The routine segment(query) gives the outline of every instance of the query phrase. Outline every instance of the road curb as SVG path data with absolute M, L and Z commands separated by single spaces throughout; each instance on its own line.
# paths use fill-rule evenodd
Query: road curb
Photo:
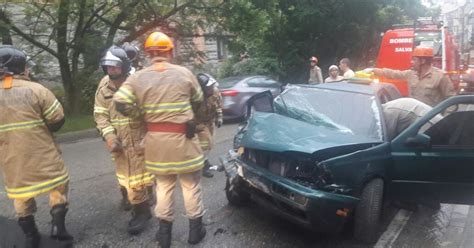
M 100 137 L 97 131 L 97 129 L 93 128 L 89 129 L 79 131 L 75 131 L 62 134 L 55 135 L 55 141 L 59 143 L 68 143 L 75 142 L 75 141 L 83 139 Z

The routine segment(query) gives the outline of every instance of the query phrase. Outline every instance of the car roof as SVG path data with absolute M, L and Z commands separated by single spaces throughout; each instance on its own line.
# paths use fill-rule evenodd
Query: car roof
M 234 80 L 241 81 L 243 79 L 249 77 L 247 76 L 230 76 L 232 77 L 228 77 L 220 79 L 219 81 L 230 80 Z
M 247 75 L 245 76 L 233 76 L 220 79 L 221 80 L 236 80 L 240 81 L 244 79 L 256 77 L 266 77 L 268 76 L 260 75 Z
M 393 85 L 385 83 L 373 83 L 369 84 L 363 83 L 355 83 L 347 81 L 340 81 L 342 82 L 327 83 L 312 85 L 300 85 L 306 87 L 311 87 L 321 89 L 325 89 L 343 91 L 358 93 L 370 95 L 373 95 L 381 89 L 384 88 L 390 88 L 394 87 Z

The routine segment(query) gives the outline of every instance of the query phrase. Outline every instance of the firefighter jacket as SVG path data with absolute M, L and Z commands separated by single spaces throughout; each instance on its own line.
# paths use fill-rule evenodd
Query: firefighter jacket
M 431 67 L 429 71 L 423 75 L 419 76 L 417 72 L 412 70 L 406 70 L 402 71 L 383 68 L 378 75 L 388 78 L 406 80 L 408 84 L 410 97 L 417 99 L 433 107 L 442 101 L 455 94 L 452 82 L 439 68 Z
M 131 107 L 139 107 L 143 113 L 143 120 L 147 123 L 148 129 L 151 124 L 158 125 L 167 125 L 182 126 L 194 119 L 194 109 L 198 109 L 203 100 L 203 93 L 194 75 L 186 68 L 166 62 L 165 58 L 157 57 L 152 60 L 152 65 L 128 77 L 126 82 L 120 88 L 114 96 L 114 100 L 127 108 L 122 111 L 128 114 Z M 148 170 L 156 174 L 162 175 L 188 173 L 202 169 L 204 160 L 197 136 L 188 139 L 184 132 L 166 131 L 148 131 L 145 137 L 145 163 Z
M 219 90 L 215 87 L 214 87 L 212 96 L 204 97 L 204 101 L 201 105 L 197 111 L 196 118 L 196 123 L 197 125 L 196 130 L 200 143 L 202 151 L 209 151 L 212 147 L 212 141 L 214 134 L 214 126 L 217 120 L 222 120 L 223 116 L 222 111 L 222 98 Z
M 382 104 L 382 106 L 386 127 L 387 132 L 387 136 L 390 141 L 397 136 L 412 124 L 422 117 L 433 108 L 422 102 L 412 98 L 398 98 L 400 99 L 393 100 L 386 103 Z M 424 125 L 421 131 L 425 131 L 429 127 L 438 121 L 442 118 L 439 114 L 429 121 L 429 125 Z
M 141 119 L 137 118 L 126 117 L 116 110 L 115 104 L 113 100 L 113 96 L 117 89 L 113 82 L 106 75 L 100 82 L 95 96 L 94 117 L 97 128 L 105 140 L 114 139 L 119 140 L 123 148 L 121 152 L 113 152 L 112 157 L 116 165 L 116 174 L 120 185 L 129 188 L 135 188 L 151 184 L 155 177 L 147 171 L 144 164 L 143 148 L 141 143 L 146 133 L 146 129 L 144 124 Z
M 11 82 L 11 87 L 5 86 L 12 77 L 1 78 L 0 87 L 0 150 L 2 155 L 0 159 L 0 167 L 3 174 L 7 196 L 12 199 L 23 198 L 32 198 L 42 193 L 48 192 L 59 186 L 65 184 L 70 180 L 59 150 L 54 142 L 52 134 L 46 125 L 59 123 L 64 117 L 63 109 L 60 103 L 50 91 L 41 85 L 30 81 L 27 77 L 14 76 Z

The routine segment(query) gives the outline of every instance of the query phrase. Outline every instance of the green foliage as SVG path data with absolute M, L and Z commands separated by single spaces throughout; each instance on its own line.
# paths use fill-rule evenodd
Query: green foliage
M 58 133 L 64 133 L 83 130 L 93 128 L 95 127 L 95 123 L 92 115 L 76 115 L 72 116 L 66 116 L 66 121 L 64 125 L 59 131 Z
M 380 38 L 380 34 L 393 24 L 406 22 L 422 15 L 426 10 L 419 1 L 403 0 L 311 0 L 236 0 L 227 2 L 222 12 L 223 20 L 223 27 L 228 31 L 236 35 L 229 47 L 235 55 L 246 51 L 254 61 L 265 64 L 267 71 L 280 77 L 280 80 L 288 82 L 302 82 L 307 80 L 309 67 L 308 58 L 314 55 L 318 56 L 320 66 L 325 74 L 330 64 L 337 64 L 342 57 L 349 57 L 357 65 L 364 66 L 377 55 Z M 224 66 L 227 75 L 235 72 Z M 246 71 L 247 66 L 243 66 L 241 71 Z
M 50 89 L 51 91 L 55 96 L 61 104 L 63 106 L 65 106 L 66 100 L 65 92 L 63 87 L 61 86 L 56 86 Z
M 80 100 L 79 105 L 80 114 L 92 114 L 94 105 L 95 97 L 95 92 L 96 94 L 97 87 L 104 74 L 102 70 L 98 70 L 93 73 L 94 74 L 86 75 L 82 75 L 80 76 L 84 79 L 79 81 L 83 82 L 82 83 L 81 86 L 81 96 Z
M 7 42 L 9 31 L 15 39 L 19 38 L 35 47 L 39 54 L 48 54 L 49 56 L 37 56 L 50 61 L 54 59 L 59 68 L 66 99 L 65 106 L 67 110 L 76 114 L 90 111 L 96 84 L 100 78 L 95 73 L 104 50 L 112 44 L 120 44 L 125 41 L 133 41 L 138 40 L 138 44 L 143 44 L 143 39 L 149 32 L 160 30 L 178 39 L 184 36 L 194 35 L 199 28 L 206 30 L 219 20 L 216 12 L 222 0 L 191 0 L 183 1 L 167 0 L 155 1 L 133 0 L 123 1 L 60 0 L 56 1 L 31 1 L 27 3 L 3 2 L 0 11 L 0 37 Z M 49 63 L 47 66 L 38 65 L 38 78 L 44 79 L 52 76 L 46 72 L 51 68 Z M 31 49 L 26 50 L 31 56 Z
M 277 61 L 274 59 L 266 57 L 262 57 L 260 58 L 251 58 L 241 61 L 236 62 L 236 61 L 231 59 L 224 61 L 216 74 L 218 78 L 221 78 L 233 76 L 254 75 L 272 75 L 276 77 L 278 76 L 278 68 Z

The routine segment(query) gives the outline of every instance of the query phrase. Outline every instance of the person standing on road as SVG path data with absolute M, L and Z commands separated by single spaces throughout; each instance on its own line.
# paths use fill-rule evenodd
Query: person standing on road
M 343 80 L 345 78 L 339 75 L 339 70 L 337 66 L 335 65 L 331 65 L 329 68 L 328 73 L 329 71 L 329 76 L 323 81 L 326 83 L 334 82 Z
M 57 131 L 61 128 L 65 121 L 63 109 L 60 103 L 50 91 L 41 85 L 33 82 L 25 75 L 26 55 L 21 51 L 11 46 L 0 46 L 0 149 L 2 153 L 0 160 L 0 166 L 4 179 L 7 196 L 13 200 L 18 222 L 26 237 L 25 247 L 39 247 L 41 236 L 37 228 L 34 217 L 37 210 L 35 197 L 43 193 L 49 193 L 49 204 L 51 208 L 50 212 L 52 219 L 51 238 L 59 241 L 72 242 L 73 238 L 67 231 L 65 227 L 65 217 L 68 210 L 68 188 L 69 176 L 60 152 L 53 139 L 52 133 Z
M 139 59 L 139 48 L 127 42 L 125 42 L 125 43 L 121 45 L 121 48 L 125 50 L 132 66 L 132 68 L 130 74 L 133 74 L 133 72 L 143 69 L 143 65 L 141 63 Z
M 320 67 L 317 66 L 318 61 L 317 57 L 314 56 L 310 58 L 310 71 L 308 83 L 311 84 L 316 84 L 323 83 L 322 73 Z
M 137 116 L 130 117 L 126 117 L 116 110 L 112 97 L 129 75 L 131 69 L 131 65 L 125 50 L 117 46 L 112 46 L 107 51 L 105 55 L 101 60 L 100 64 L 106 76 L 102 79 L 96 92 L 94 110 L 94 117 L 97 127 L 106 143 L 109 150 L 116 165 L 116 173 L 121 190 L 122 196 L 122 208 L 126 210 L 128 206 L 127 202 L 131 204 L 132 214 L 132 219 L 128 222 L 127 231 L 131 234 L 138 234 L 144 230 L 148 221 L 152 216 L 150 209 L 150 204 L 149 199 L 152 198 L 154 176 L 146 170 L 144 163 L 143 150 L 140 144 L 144 137 L 146 132 L 145 126 Z
M 200 142 L 201 148 L 205 154 L 204 169 L 203 167 L 202 176 L 210 178 L 214 176 L 209 169 L 211 165 L 208 159 L 208 155 L 212 147 L 212 142 L 214 135 L 214 128 L 216 125 L 219 129 L 223 123 L 222 102 L 221 104 L 222 98 L 220 92 L 216 86 L 217 81 L 213 77 L 208 74 L 200 73 L 197 76 L 198 81 L 204 94 L 204 102 L 197 111 L 196 120 L 196 131 Z
M 377 76 L 382 76 L 391 79 L 397 79 L 406 80 L 408 84 L 410 97 L 417 99 L 433 107 L 449 97 L 455 95 L 455 91 L 451 80 L 439 69 L 432 66 L 433 54 L 433 49 L 430 47 L 425 47 L 419 46 L 414 49 L 411 64 L 412 62 L 412 69 L 402 71 L 389 69 L 369 68 L 365 69 L 366 72 L 372 72 Z
M 200 86 L 192 72 L 184 67 L 176 65 L 170 63 L 174 46 L 170 38 L 161 32 L 153 32 L 147 38 L 144 46 L 146 51 L 152 60 L 152 64 L 140 71 L 130 76 L 114 96 L 117 110 L 125 115 L 129 115 L 138 109 L 144 112 L 143 118 L 147 126 L 147 132 L 145 138 L 145 162 L 147 169 L 156 175 L 156 194 L 158 199 L 155 212 L 160 221 L 160 225 L 156 237 L 161 247 L 170 247 L 171 243 L 172 224 L 174 219 L 174 199 L 173 194 L 177 181 L 181 185 L 186 211 L 189 221 L 189 232 L 188 243 L 197 244 L 205 237 L 206 231 L 202 223 L 204 212 L 201 188 L 201 172 L 205 159 L 199 144 L 199 140 L 195 134 L 195 113 L 202 103 L 203 99 L 203 94 Z
M 347 58 L 342 58 L 339 63 L 339 67 L 343 74 L 344 79 L 349 79 L 355 76 L 355 74 L 353 70 L 351 68 L 351 61 Z

